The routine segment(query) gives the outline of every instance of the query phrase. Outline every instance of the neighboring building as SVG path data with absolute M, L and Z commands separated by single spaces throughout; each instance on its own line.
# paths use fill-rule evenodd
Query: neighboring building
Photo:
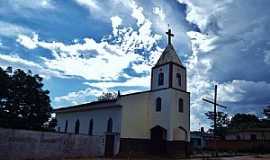
M 225 139 L 228 140 L 241 140 L 252 141 L 259 140 L 257 141 L 264 140 L 270 140 L 270 128 L 246 128 L 248 129 L 244 129 L 231 131 L 230 132 L 226 134 Z
M 120 95 L 114 100 L 95 102 L 64 108 L 56 109 L 55 111 L 58 122 L 57 128 L 62 132 L 70 133 L 95 135 L 116 134 L 120 134 L 120 151 L 127 151 L 129 150 L 141 152 L 149 151 L 157 153 L 163 153 L 167 152 L 172 153 L 176 152 L 183 153 L 187 150 L 187 145 L 190 140 L 190 94 L 187 90 L 186 73 L 186 69 L 183 65 L 178 57 L 170 39 L 172 35 L 169 29 L 169 43 L 156 64 L 152 69 L 151 78 L 151 90 L 124 95 Z
M 208 141 L 213 139 L 213 134 L 208 133 L 204 132 L 204 130 L 202 126 L 201 131 L 192 131 L 191 133 L 191 137 L 190 141 L 192 149 L 195 150 L 201 150 L 207 148 Z

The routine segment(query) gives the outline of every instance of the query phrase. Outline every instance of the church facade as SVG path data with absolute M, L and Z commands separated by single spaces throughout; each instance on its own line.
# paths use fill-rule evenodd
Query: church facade
M 58 131 L 68 133 L 95 135 L 117 134 L 120 138 L 120 149 L 116 152 L 142 152 L 163 153 L 185 153 L 190 140 L 190 94 L 187 90 L 187 86 L 186 69 L 181 62 L 177 55 L 170 38 L 172 34 L 169 29 L 169 41 L 167 46 L 156 64 L 152 69 L 151 74 L 151 90 L 123 95 L 119 95 L 115 100 L 99 101 L 63 108 L 55 109 L 56 117 L 58 122 L 57 127 Z

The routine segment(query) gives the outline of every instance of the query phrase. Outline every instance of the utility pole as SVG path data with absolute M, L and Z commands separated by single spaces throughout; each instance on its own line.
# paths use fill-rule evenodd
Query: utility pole
M 217 106 L 221 107 L 226 109 L 227 107 L 223 105 L 218 104 L 217 101 L 217 85 L 215 85 L 214 100 L 214 101 L 209 100 L 204 98 L 202 100 L 208 103 L 214 104 L 214 129 L 213 133 L 214 137 L 215 149 L 215 154 L 217 157 L 217 151 L 216 136 L 217 120 Z
M 215 89 L 214 100 L 214 137 L 216 137 L 216 125 L 217 121 L 216 123 L 217 119 L 217 111 L 216 107 L 217 103 L 217 85 L 215 85 Z

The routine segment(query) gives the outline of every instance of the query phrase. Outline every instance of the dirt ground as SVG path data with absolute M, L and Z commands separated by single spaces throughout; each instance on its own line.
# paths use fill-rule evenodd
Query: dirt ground
M 181 159 L 177 159 L 180 160 L 270 160 L 270 154 L 266 154 L 268 155 L 255 155 L 243 156 L 227 157 L 210 158 L 197 158 Z M 66 159 L 69 160 L 172 160 L 174 159 L 159 158 L 155 158 L 145 159 L 141 158 L 139 159 L 133 158 L 127 159 L 129 158 L 124 159 L 110 158 L 92 158 L 90 159 Z
M 257 155 L 243 156 L 227 157 L 211 158 L 196 158 L 191 160 L 270 160 L 270 154 L 268 155 Z

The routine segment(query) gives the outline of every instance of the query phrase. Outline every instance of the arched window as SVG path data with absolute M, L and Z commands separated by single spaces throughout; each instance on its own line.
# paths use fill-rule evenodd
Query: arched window
M 68 127 L 68 120 L 66 120 L 65 125 L 65 131 L 63 132 L 67 133 Z
M 93 119 L 90 119 L 89 124 L 88 136 L 89 135 L 93 135 Z
M 184 109 L 183 104 L 183 99 L 181 98 L 179 98 L 178 105 L 178 112 L 183 112 L 183 107 Z
M 112 132 L 113 127 L 113 123 L 112 118 L 109 118 L 108 122 L 107 123 L 107 132 Z
M 159 96 L 156 100 L 156 112 L 160 112 L 161 110 L 162 101 L 160 97 Z
M 159 86 L 164 84 L 164 73 L 159 73 L 158 78 L 158 84 Z
M 181 74 L 179 73 L 176 74 L 178 85 L 181 86 Z
M 75 125 L 75 134 L 79 134 L 80 125 L 80 121 L 78 120 L 76 120 Z

